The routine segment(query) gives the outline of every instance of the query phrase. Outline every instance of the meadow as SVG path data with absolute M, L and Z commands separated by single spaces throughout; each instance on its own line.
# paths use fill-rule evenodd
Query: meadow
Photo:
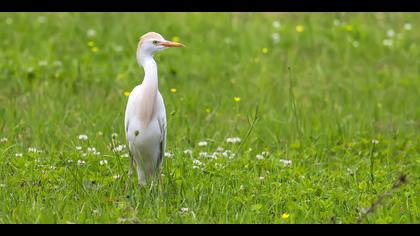
M 420 105 L 420 24 L 420 14 L 416 13 L 0 13 L 0 223 L 299 223 L 420 223 Z M 167 107 L 168 138 L 163 171 L 163 184 L 139 188 L 135 174 L 128 193 L 124 191 L 129 163 L 124 131 L 124 113 L 128 93 L 143 80 L 143 69 L 137 65 L 135 54 L 139 37 L 150 30 L 160 33 L 166 38 L 184 43 L 187 48 L 167 50 L 155 56 L 159 72 L 159 88 Z

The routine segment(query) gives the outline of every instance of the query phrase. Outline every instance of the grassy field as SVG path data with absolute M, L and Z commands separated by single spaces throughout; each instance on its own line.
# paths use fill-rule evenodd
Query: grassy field
M 395 13 L 145 13 L 0 13 L 0 20 L 0 207 L 0 223 L 358 223 L 420 223 L 420 60 L 420 14 Z M 124 193 L 129 162 L 124 136 L 124 113 L 128 92 L 143 80 L 143 70 L 136 64 L 135 53 L 139 36 L 149 31 L 157 31 L 168 39 L 178 40 L 188 46 L 183 49 L 170 49 L 156 56 L 159 72 L 159 89 L 165 100 L 168 124 L 167 156 L 164 162 L 164 187 L 139 188 L 134 174 L 130 192 Z M 404 175 L 406 181 L 396 182 Z

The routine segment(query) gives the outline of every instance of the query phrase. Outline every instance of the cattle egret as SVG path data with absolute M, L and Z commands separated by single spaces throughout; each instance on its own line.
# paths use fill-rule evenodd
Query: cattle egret
M 182 43 L 173 42 L 165 40 L 160 34 L 154 32 L 150 32 L 140 37 L 136 54 L 137 61 L 144 69 L 145 75 L 142 83 L 134 88 L 129 95 L 125 113 L 125 127 L 126 137 L 130 153 L 130 165 L 128 173 L 128 182 L 126 187 L 126 191 L 131 180 L 134 163 L 137 173 L 139 186 L 145 186 L 149 180 L 156 180 L 157 176 L 161 180 L 161 173 L 166 144 L 166 132 L 167 128 L 166 121 L 166 113 L 163 99 L 158 89 L 158 78 L 157 65 L 153 57 L 154 53 L 165 50 L 170 47 L 183 47 Z

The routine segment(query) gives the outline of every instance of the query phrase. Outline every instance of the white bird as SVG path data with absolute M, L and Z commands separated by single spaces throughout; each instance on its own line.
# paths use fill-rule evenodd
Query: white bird
M 166 144 L 166 113 L 163 99 L 158 89 L 158 78 L 157 65 L 153 57 L 154 53 L 165 50 L 170 47 L 185 47 L 180 43 L 165 40 L 160 34 L 153 32 L 149 32 L 140 37 L 136 54 L 137 62 L 144 68 L 145 74 L 143 82 L 132 90 L 129 96 L 125 114 L 125 127 L 126 137 L 130 153 L 130 165 L 128 173 L 128 182 L 126 187 L 126 191 L 130 182 L 133 170 L 133 161 L 135 165 L 138 177 L 138 183 L 142 186 L 146 185 L 149 180 L 155 180 L 159 176 L 160 179 Z

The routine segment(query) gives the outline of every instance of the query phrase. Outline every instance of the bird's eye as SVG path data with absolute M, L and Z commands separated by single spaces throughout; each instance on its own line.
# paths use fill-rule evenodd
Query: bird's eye
M 157 40 L 153 40 L 152 42 L 155 46 L 156 44 L 157 46 L 158 42 Z

